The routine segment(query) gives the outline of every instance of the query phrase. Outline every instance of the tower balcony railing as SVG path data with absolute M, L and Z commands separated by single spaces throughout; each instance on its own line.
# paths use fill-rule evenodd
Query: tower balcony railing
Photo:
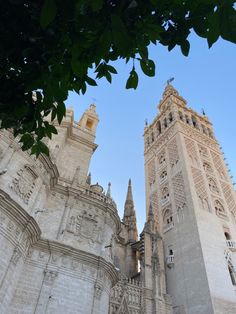
M 228 248 L 233 251 L 236 251 L 236 242 L 231 240 L 226 240 L 226 242 L 227 248 Z
M 169 255 L 168 257 L 167 255 L 166 262 L 166 263 L 169 268 L 173 267 L 174 263 L 174 255 Z

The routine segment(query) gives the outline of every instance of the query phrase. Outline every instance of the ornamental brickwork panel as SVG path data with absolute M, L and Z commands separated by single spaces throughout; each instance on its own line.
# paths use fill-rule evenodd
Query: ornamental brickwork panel
M 155 182 L 156 172 L 155 165 L 155 161 L 153 160 L 151 160 L 148 165 L 147 167 L 148 175 L 148 182 L 149 184 L 153 184 Z
M 210 211 L 209 202 L 207 194 L 207 191 L 203 175 L 201 170 L 197 169 L 192 167 L 192 174 L 196 192 L 199 200 L 199 204 L 201 209 L 205 210 Z
M 213 160 L 214 165 L 221 179 L 226 179 L 226 177 L 225 168 L 223 163 L 219 155 L 211 151 L 211 155 Z
M 177 143 L 176 139 L 173 139 L 167 146 L 168 153 L 169 157 L 169 162 L 172 168 L 175 164 L 177 164 L 179 160 L 179 156 Z
M 174 189 L 174 193 L 175 203 L 177 208 L 182 208 L 185 204 L 186 206 L 186 198 L 184 185 L 184 181 L 183 177 L 182 172 L 180 172 L 174 176 L 172 180 L 173 187 Z
M 195 146 L 195 142 L 185 137 L 184 140 L 185 140 L 185 144 L 188 155 L 190 160 L 192 164 L 192 165 L 199 166 L 199 162 L 197 156 L 198 156 L 197 154 L 197 150 Z
M 220 182 L 221 184 L 222 190 L 227 204 L 230 211 L 234 213 L 235 217 L 236 215 L 236 206 L 234 198 L 232 192 L 231 186 L 228 184 L 222 181 Z

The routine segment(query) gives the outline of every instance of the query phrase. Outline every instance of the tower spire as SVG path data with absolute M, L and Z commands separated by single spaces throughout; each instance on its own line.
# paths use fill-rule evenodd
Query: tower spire
M 132 242 L 135 241 L 133 242 L 137 241 L 137 233 L 136 218 L 136 214 L 134 206 L 132 191 L 131 179 L 129 179 L 128 186 L 127 194 L 125 203 L 124 208 L 124 214 L 123 221 L 128 231 L 128 240 Z
M 134 215 L 132 214 L 135 214 L 134 207 L 134 205 L 132 191 L 131 179 L 129 179 L 128 183 L 128 187 L 126 199 L 124 207 L 124 220 L 126 216 L 127 217 Z
M 106 195 L 107 197 L 111 197 L 111 184 L 109 181 L 108 186 L 108 187 Z

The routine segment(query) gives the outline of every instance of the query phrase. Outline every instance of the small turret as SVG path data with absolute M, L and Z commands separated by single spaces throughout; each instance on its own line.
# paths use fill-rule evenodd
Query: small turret
M 131 179 L 129 179 L 127 194 L 124 208 L 124 212 L 123 221 L 125 225 L 128 230 L 128 240 L 131 242 L 136 242 L 137 240 L 137 233 L 136 218 L 136 214 L 134 206 L 133 197 L 132 192 Z
M 89 108 L 85 111 L 80 120 L 78 124 L 78 125 L 82 130 L 90 133 L 93 135 L 95 135 L 97 126 L 99 121 L 98 114 L 97 116 L 96 110 L 96 106 L 93 104 L 91 104 Z
M 107 197 L 111 198 L 111 184 L 109 181 L 108 186 L 108 187 L 106 195 Z
M 91 185 L 91 174 L 90 171 L 87 177 L 86 182 L 88 185 Z

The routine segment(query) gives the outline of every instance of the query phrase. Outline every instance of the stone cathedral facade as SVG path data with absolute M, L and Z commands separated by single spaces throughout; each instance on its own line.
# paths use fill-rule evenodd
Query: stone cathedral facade
M 140 236 L 137 230 L 131 181 L 129 179 L 123 218 L 119 218 L 115 202 L 112 198 L 110 183 L 105 191 L 98 183 L 92 183 L 89 166 L 92 155 L 96 149 L 95 138 L 97 125 L 99 121 L 95 106 L 91 105 L 82 116 L 79 122 L 74 121 L 73 111 L 69 108 L 61 125 L 57 125 L 58 135 L 47 143 L 50 149 L 50 158 L 41 154 L 38 159 L 22 150 L 10 131 L 0 131 L 0 314 L 7 314 L 166 314 L 236 314 L 236 195 L 219 146 L 208 118 L 193 111 L 170 83 L 166 87 L 158 107 L 159 112 L 150 125 L 146 125 L 144 130 L 145 152 L 146 222 Z

